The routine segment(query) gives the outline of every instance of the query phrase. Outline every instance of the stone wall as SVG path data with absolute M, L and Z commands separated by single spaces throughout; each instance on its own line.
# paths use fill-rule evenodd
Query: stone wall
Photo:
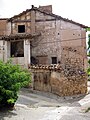
M 62 49 L 66 47 L 71 47 L 77 50 L 78 48 L 79 54 L 77 52 L 74 54 L 73 54 L 69 52 L 70 56 L 70 57 L 75 58 L 75 56 L 82 59 L 84 61 L 86 61 L 86 43 L 85 45 L 86 39 L 85 41 L 86 35 L 86 31 L 82 28 L 79 26 L 69 22 L 65 21 L 64 21 L 61 19 L 59 20 L 54 17 L 50 16 L 51 15 L 46 15 L 42 13 L 37 11 L 35 15 L 36 15 L 35 30 L 35 32 L 40 32 L 41 34 L 41 36 L 37 38 L 32 41 L 32 53 L 33 57 L 34 57 L 40 61 L 44 61 L 44 58 L 46 58 L 44 65 L 45 64 L 52 64 L 52 57 L 57 57 L 57 62 L 60 61 L 61 61 L 63 53 L 64 55 L 66 51 Z M 43 62 L 39 62 L 39 64 L 43 64 Z M 81 54 L 84 53 L 84 54 L 82 57 Z
M 35 11 L 35 10 L 24 12 L 24 14 L 21 14 L 17 16 L 12 20 L 12 24 L 7 26 L 7 27 L 10 26 L 9 31 L 11 28 L 11 33 L 13 34 L 17 34 L 18 32 L 18 25 L 25 25 L 25 33 L 31 33 L 29 34 L 37 33 L 41 33 L 39 37 L 34 37 L 36 38 L 31 39 L 30 48 L 30 56 L 34 58 L 38 61 L 38 64 L 51 64 L 53 63 L 52 60 L 53 57 L 57 58 L 57 62 L 62 60 L 63 56 L 69 51 L 63 50 L 63 48 L 70 47 L 74 48 L 74 49 L 79 51 L 79 54 L 76 52 L 74 55 L 73 52 L 69 52 L 69 57 L 71 58 L 75 58 L 77 55 L 77 57 L 82 59 L 85 67 L 86 69 L 86 64 L 87 60 L 86 55 L 86 46 L 85 41 L 86 43 L 85 37 L 86 39 L 86 33 L 85 29 L 78 25 L 65 20 L 61 19 L 49 14 L 45 14 L 45 13 L 38 11 L 40 10 L 44 10 L 52 12 L 52 6 L 39 6 L 38 10 Z M 83 54 L 83 55 L 80 54 L 84 53 Z
M 87 76 L 85 72 L 83 71 L 82 67 L 78 66 L 77 64 L 77 60 L 73 62 L 69 61 L 71 60 L 69 59 L 67 60 L 67 64 L 64 65 L 64 64 L 55 65 L 45 66 L 46 65 L 42 66 L 31 66 L 31 70 L 33 74 L 33 89 L 46 92 L 50 92 L 56 94 L 60 96 L 68 96 L 80 94 L 84 94 L 87 93 Z

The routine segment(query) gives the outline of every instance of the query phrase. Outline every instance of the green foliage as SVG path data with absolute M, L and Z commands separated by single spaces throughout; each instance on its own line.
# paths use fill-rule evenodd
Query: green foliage
M 90 66 L 87 70 L 88 75 L 90 75 Z
M 15 65 L 11 64 L 11 60 L 10 60 L 6 63 L 5 63 L 1 61 L 0 62 L 0 106 L 10 104 L 15 103 L 17 99 L 18 98 L 17 93 L 19 90 L 21 88 L 28 85 L 30 83 L 31 77 L 30 72 L 27 71 L 29 70 L 23 69 L 18 65 Z
M 88 36 L 88 57 L 90 57 L 90 33 Z M 90 75 L 90 66 L 87 70 L 87 73 L 89 77 Z M 90 58 L 88 61 L 89 65 L 90 63 Z M 88 29 L 90 29 L 89 27 Z
M 90 33 L 88 36 L 88 51 L 90 48 Z M 90 54 L 90 51 L 89 52 Z
M 8 104 L 12 104 L 16 101 L 12 98 L 7 100 Z
M 90 107 L 88 107 L 85 111 L 85 113 L 90 111 Z
M 90 58 L 88 61 L 89 65 L 90 63 Z
M 90 28 L 86 28 L 86 31 L 90 31 Z

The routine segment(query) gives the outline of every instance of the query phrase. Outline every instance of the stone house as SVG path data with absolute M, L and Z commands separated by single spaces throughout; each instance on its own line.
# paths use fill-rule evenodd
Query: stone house
M 86 47 L 86 30 L 87 26 L 62 17 L 54 14 L 52 12 L 52 7 L 51 5 L 45 6 L 39 6 L 39 8 L 37 8 L 32 5 L 32 8 L 25 11 L 8 19 L 0 19 L 0 59 L 1 59 L 6 62 L 11 56 L 12 58 L 13 63 L 23 65 L 21 66 L 28 67 L 28 65 L 32 63 L 33 64 L 57 64 L 58 62 L 59 61 L 64 63 L 66 58 L 71 58 L 71 60 L 75 59 L 76 58 L 80 61 L 80 65 L 84 67 L 85 69 L 87 64 Z

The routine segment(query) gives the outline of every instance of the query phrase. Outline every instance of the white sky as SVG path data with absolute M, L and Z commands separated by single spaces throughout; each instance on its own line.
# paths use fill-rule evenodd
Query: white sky
M 65 18 L 67 18 L 71 20 L 71 19 L 82 24 L 90 26 L 90 0 L 0 0 L 0 18 L 6 18 L 11 17 L 20 13 L 23 11 L 27 10 L 25 9 L 30 9 L 31 7 L 31 5 L 33 5 L 37 7 L 40 5 L 52 5 L 53 9 L 53 13 L 54 13 L 61 16 Z

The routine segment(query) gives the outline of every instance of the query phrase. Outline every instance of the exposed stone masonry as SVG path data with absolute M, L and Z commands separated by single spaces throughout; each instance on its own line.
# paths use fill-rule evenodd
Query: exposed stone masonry
M 52 12 L 52 7 L 51 5 L 45 6 L 39 6 L 39 8 L 37 8 L 32 5 L 32 8 L 25 11 L 8 19 L 0 19 L 0 44 L 1 48 L 0 53 L 0 59 L 2 59 L 6 63 L 8 59 L 13 56 L 12 61 L 15 64 L 19 64 L 27 69 L 29 64 L 40 64 L 36 66 L 29 66 L 31 69 L 33 73 L 33 88 L 37 90 L 46 91 L 54 93 L 61 96 L 80 94 L 82 93 L 82 94 L 86 93 L 87 89 L 87 76 L 84 70 L 86 70 L 87 66 L 86 42 L 86 28 L 89 27 L 62 17 L 54 14 Z M 60 64 L 54 65 L 49 65 L 57 62 L 60 61 Z M 22 50 L 23 52 L 22 56 L 20 55 Z M 22 48 L 19 53 L 18 49 L 19 49 Z M 14 52 L 14 48 L 16 48 L 15 50 Z M 18 54 L 16 54 L 17 52 L 18 50 Z M 21 42 L 22 44 L 19 43 Z
M 32 66 L 30 67 L 33 73 L 33 89 L 43 91 L 50 92 L 56 94 L 60 96 L 69 96 L 79 94 L 85 94 L 87 91 L 87 76 L 83 69 L 79 66 L 77 66 L 77 59 L 73 62 L 69 60 L 71 59 L 67 59 L 66 62 L 66 63 L 64 66 L 61 62 L 61 64 L 53 65 L 42 65 Z

